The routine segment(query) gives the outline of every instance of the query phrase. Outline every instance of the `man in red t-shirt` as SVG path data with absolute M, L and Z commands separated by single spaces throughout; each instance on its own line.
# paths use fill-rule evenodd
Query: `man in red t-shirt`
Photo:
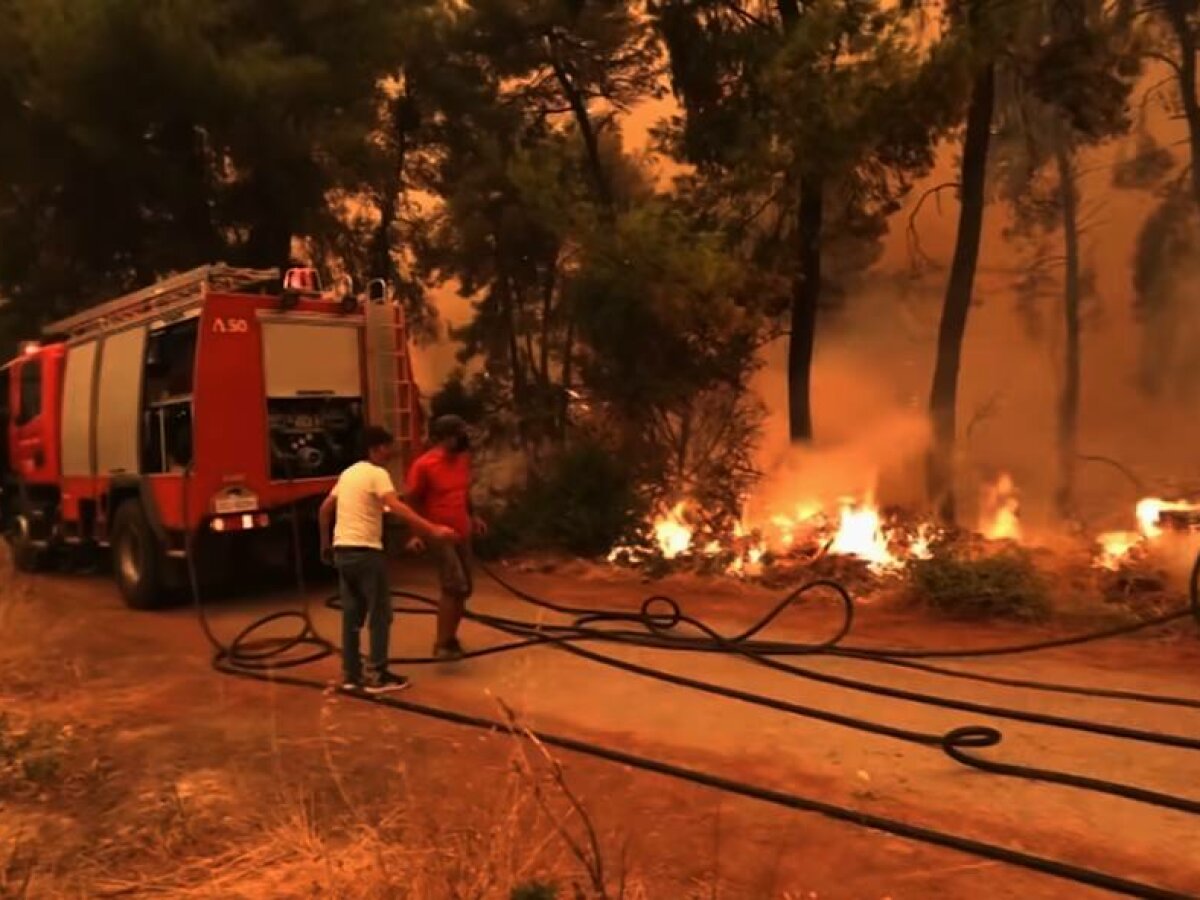
M 464 653 L 456 635 L 467 601 L 473 592 L 470 549 L 472 535 L 486 533 L 484 522 L 474 516 L 470 498 L 471 466 L 467 425 L 459 416 L 447 415 L 438 418 L 430 425 L 430 437 L 434 446 L 412 463 L 406 482 L 407 500 L 433 523 L 450 527 L 456 534 L 458 541 L 434 541 L 432 547 L 439 566 L 440 592 L 436 636 L 433 653 L 438 659 L 460 659 Z M 412 549 L 421 550 L 425 546 L 418 537 L 409 543 Z

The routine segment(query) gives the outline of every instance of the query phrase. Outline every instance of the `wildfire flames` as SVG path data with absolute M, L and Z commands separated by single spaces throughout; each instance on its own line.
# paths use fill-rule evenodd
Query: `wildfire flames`
M 1163 521 L 1164 514 L 1174 513 L 1189 514 L 1200 513 L 1200 504 L 1183 501 L 1170 501 L 1157 498 L 1144 498 L 1137 503 L 1135 509 L 1138 531 L 1115 531 L 1102 534 L 1096 539 L 1100 549 L 1094 562 L 1098 567 L 1115 571 L 1139 549 L 1156 540 L 1164 534 Z
M 724 570 L 735 575 L 758 575 L 768 554 L 784 556 L 806 547 L 865 561 L 869 570 L 879 575 L 899 571 L 909 560 L 930 558 L 937 529 L 925 522 L 913 529 L 887 522 L 870 494 L 862 498 L 843 497 L 832 516 L 816 501 L 799 504 L 792 515 L 776 513 L 766 518 L 761 525 L 749 526 L 745 519 L 735 522 L 730 537 L 706 536 L 694 522 L 698 517 L 688 503 L 678 503 L 656 516 L 647 528 L 648 550 L 624 545 L 613 550 L 608 560 L 637 562 L 654 554 L 668 561 L 687 556 L 728 560 Z
M 1020 540 L 1022 535 L 1019 518 L 1019 503 L 1016 489 L 1013 479 L 1006 473 L 1002 473 L 994 484 L 985 486 L 982 493 L 980 508 L 981 514 L 979 530 L 985 537 L 995 540 Z
M 777 512 L 755 519 L 744 512 L 728 534 L 716 534 L 698 524 L 702 519 L 694 505 L 679 501 L 648 522 L 640 545 L 614 548 L 608 560 L 638 563 L 656 557 L 669 561 L 684 558 L 708 560 L 731 575 L 748 576 L 760 575 L 769 557 L 798 556 L 801 550 L 860 559 L 876 576 L 899 572 L 909 561 L 932 558 L 939 531 L 931 523 L 905 524 L 882 513 L 870 492 L 860 497 L 843 497 L 832 510 L 813 500 L 798 504 L 791 515 Z M 1098 535 L 1093 564 L 1113 572 L 1163 535 L 1166 516 L 1200 519 L 1200 503 L 1144 497 L 1135 506 L 1136 530 L 1114 531 Z M 1022 537 L 1019 496 L 1013 477 L 1004 472 L 981 490 L 978 532 L 990 540 L 1020 541 Z
M 666 560 L 674 559 L 688 551 L 692 541 L 693 531 L 684 521 L 683 516 L 685 504 L 679 503 L 665 516 L 656 520 L 653 524 L 654 535 L 661 554 Z

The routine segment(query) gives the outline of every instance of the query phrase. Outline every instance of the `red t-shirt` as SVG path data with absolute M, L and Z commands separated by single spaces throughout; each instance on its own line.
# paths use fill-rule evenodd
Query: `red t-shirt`
M 406 495 L 421 514 L 434 523 L 452 528 L 464 539 L 469 539 L 471 534 L 471 518 L 469 506 L 471 467 L 469 453 L 449 455 L 443 447 L 435 447 L 416 459 L 409 470 L 406 482 Z

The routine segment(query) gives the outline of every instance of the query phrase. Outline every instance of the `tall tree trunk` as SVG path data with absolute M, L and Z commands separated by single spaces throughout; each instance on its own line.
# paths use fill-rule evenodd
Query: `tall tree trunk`
M 792 442 L 810 442 L 813 437 L 811 401 L 811 371 L 822 282 L 821 251 L 825 185 L 820 177 L 801 177 L 799 187 L 798 210 L 798 237 L 800 245 L 800 271 L 793 281 L 788 362 L 788 390 L 789 432 Z M 775 4 L 785 33 L 790 33 L 799 25 L 803 10 L 800 0 L 776 0 Z
M 601 211 L 607 216 L 614 215 L 614 196 L 608 175 L 601 159 L 598 134 L 590 116 L 587 100 L 570 75 L 558 54 L 558 48 L 553 38 L 547 38 L 547 51 L 552 68 L 571 109 L 584 145 L 590 175 Z
M 540 365 L 541 383 L 545 386 L 549 386 L 552 382 L 550 367 L 552 327 L 555 316 L 553 300 L 558 281 L 557 274 L 558 255 L 557 251 L 548 266 L 542 285 L 541 335 L 540 358 Z
M 1197 41 L 1189 13 L 1189 7 L 1196 5 L 1186 0 L 1166 0 L 1164 8 L 1179 46 L 1180 57 L 1176 75 L 1184 117 L 1187 124 L 1191 157 L 1190 171 L 1192 188 L 1195 201 L 1200 207 L 1200 102 L 1197 85 Z
M 811 400 L 811 372 L 815 341 L 817 315 L 821 292 L 821 257 L 824 196 L 824 183 L 816 177 L 801 179 L 798 215 L 798 231 L 800 246 L 800 270 L 793 282 L 788 363 L 788 399 L 790 439 L 794 442 L 811 442 L 813 435 Z
M 558 427 L 558 438 L 560 442 L 565 441 L 570 418 L 570 394 L 572 387 L 575 347 L 575 320 L 570 309 L 566 308 L 564 312 L 567 319 L 562 362 L 561 381 L 561 396 Z
M 399 215 L 400 197 L 405 187 L 405 173 L 411 130 L 417 122 L 415 101 L 407 91 L 392 103 L 390 114 L 396 153 L 391 174 L 383 190 L 383 196 L 380 203 L 380 220 L 372 237 L 369 255 L 370 277 L 382 278 L 390 282 L 394 280 L 398 274 L 392 251 L 392 229 Z
M 528 394 L 524 366 L 521 359 L 516 308 L 516 298 L 510 277 L 501 271 L 498 281 L 501 292 L 500 298 L 507 334 L 505 335 L 510 366 L 513 395 L 513 404 L 517 415 L 518 429 L 523 442 L 526 435 L 526 418 L 528 403 Z
M 690 401 L 680 416 L 680 423 L 676 459 L 676 480 L 678 488 L 687 495 L 691 494 L 690 485 L 685 484 L 685 478 L 688 468 L 689 451 L 692 438 L 694 410 Z
M 382 278 L 391 283 L 396 273 L 394 261 L 391 254 L 391 230 L 396 220 L 398 201 L 398 193 L 399 185 L 393 183 L 386 188 L 379 204 L 380 220 L 373 233 L 370 246 L 368 263 L 370 269 L 367 275 L 371 278 Z
M 1073 511 L 1074 497 L 1074 479 L 1077 456 L 1077 438 L 1081 375 L 1081 346 L 1080 323 L 1081 280 L 1078 221 L 1078 196 L 1073 153 L 1068 147 L 1059 145 L 1056 156 L 1060 185 L 1065 251 L 1064 314 L 1065 341 L 1064 374 L 1059 407 L 1058 428 L 1059 483 L 1056 499 L 1059 515 L 1066 519 Z
M 990 144 L 990 132 L 995 96 L 995 66 L 989 63 L 977 74 L 972 87 L 962 159 L 959 221 L 955 252 L 941 318 L 930 404 L 934 443 L 927 461 L 927 488 L 929 497 L 944 523 L 953 524 L 956 518 L 954 486 L 957 393 L 963 341 L 972 298 L 982 233 L 987 161 Z

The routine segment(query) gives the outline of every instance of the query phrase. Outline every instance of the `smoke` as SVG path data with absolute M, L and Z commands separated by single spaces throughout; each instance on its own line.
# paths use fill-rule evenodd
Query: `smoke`
M 814 366 L 814 416 L 818 438 L 810 447 L 790 443 L 787 415 L 786 341 L 769 347 L 754 387 L 773 414 L 768 419 L 756 462 L 764 476 L 751 499 L 749 513 L 752 520 L 776 514 L 794 515 L 799 504 L 818 504 L 827 510 L 836 507 L 839 498 L 873 496 L 879 504 L 920 504 L 922 462 L 928 449 L 930 433 L 927 417 L 916 407 L 915 398 L 878 375 L 870 361 L 845 342 L 821 348 Z
M 1200 534 L 1192 532 L 1167 531 L 1154 541 L 1151 559 L 1166 573 L 1171 588 L 1186 590 L 1190 574 L 1200 549 Z
M 923 423 L 930 389 L 940 315 L 957 226 L 957 205 L 926 203 L 917 224 L 923 253 L 943 266 L 914 273 L 905 226 L 919 196 L 930 187 L 955 179 L 955 149 L 949 148 L 928 180 L 915 188 L 906 207 L 893 218 L 883 258 L 847 295 L 841 308 L 821 311 L 813 376 L 814 448 L 808 452 L 788 449 L 785 343 L 768 349 L 757 388 L 771 413 L 758 463 L 766 476 L 756 502 L 785 505 L 788 491 L 795 491 L 793 503 L 843 492 L 861 494 L 877 486 L 877 501 L 923 505 L 923 456 L 929 435 Z M 1200 488 L 1200 418 L 1194 407 L 1200 382 L 1200 304 L 1200 275 L 1188 275 L 1182 267 L 1161 275 L 1170 304 L 1156 320 L 1140 303 L 1136 283 L 1140 233 L 1160 201 L 1150 193 L 1112 189 L 1110 164 L 1122 145 L 1117 142 L 1083 154 L 1079 190 L 1092 213 L 1084 233 L 1085 279 L 1094 286 L 1084 305 L 1078 452 L 1116 459 L 1143 480 L 1144 492 L 1112 466 L 1080 461 L 1075 472 L 1076 510 L 1088 528 L 1103 530 L 1132 528 L 1134 503 L 1142 492 L 1177 498 Z M 994 201 L 986 208 L 984 237 L 959 376 L 956 482 L 961 522 L 975 525 L 984 488 L 1006 472 L 1013 477 L 1026 534 L 1061 528 L 1053 499 L 1059 486 L 1058 421 L 1065 341 L 1060 271 L 1034 300 L 1045 329 L 1033 335 L 1025 325 L 1017 285 L 1032 263 L 1026 248 L 1005 238 L 1011 218 L 1005 205 Z M 1143 379 L 1146 360 L 1167 365 L 1161 391 L 1147 394 Z
M 929 438 L 926 415 L 940 315 L 960 212 L 951 192 L 938 193 L 912 218 L 921 197 L 931 189 L 957 181 L 958 145 L 947 144 L 928 178 L 915 186 L 904 207 L 891 218 L 881 259 L 849 288 L 839 309 L 822 309 L 819 319 L 812 396 L 816 440 L 812 449 L 792 449 L 788 436 L 785 340 L 767 348 L 755 388 L 769 412 L 755 464 L 765 477 L 751 501 L 751 512 L 774 505 L 794 514 L 796 504 L 875 492 L 877 503 L 924 507 L 924 458 Z M 1144 133 L 1083 151 L 1079 161 L 1085 281 L 1096 289 L 1085 299 L 1078 450 L 1117 460 L 1143 479 L 1147 492 L 1170 498 L 1200 487 L 1200 419 L 1187 384 L 1200 388 L 1200 309 L 1200 281 L 1173 271 L 1164 279 L 1174 318 L 1148 319 L 1138 300 L 1137 259 L 1142 228 L 1161 202 L 1154 193 L 1114 179 L 1114 164 L 1145 156 Z M 959 377 L 957 485 L 961 522 L 975 525 L 984 490 L 1006 472 L 1013 478 L 1025 533 L 1058 527 L 1053 498 L 1058 487 L 1057 420 L 1063 373 L 1061 270 L 1049 268 L 1045 291 L 1029 299 L 1045 329 L 1031 335 L 1021 311 L 1018 285 L 1033 263 L 1028 248 L 1005 237 L 1013 218 L 998 200 L 987 205 L 981 255 Z M 1097 530 L 1133 528 L 1133 507 L 1141 491 L 1114 467 L 1080 461 L 1076 474 L 1076 508 L 1086 524 Z M 667 101 L 638 110 L 624 126 L 631 148 L 644 148 L 652 121 L 672 110 Z M 1173 147 L 1184 132 L 1156 108 L 1141 112 L 1158 145 Z M 453 359 L 440 347 L 418 376 L 424 386 L 437 386 Z M 1144 362 L 1172 362 L 1162 390 L 1153 396 L 1144 390 Z M 457 297 L 438 297 L 447 321 L 469 316 L 469 303 Z M 912 237 L 917 234 L 925 263 L 920 274 L 913 273 Z M 1194 370 L 1184 364 L 1183 350 L 1197 359 Z M 1147 86 L 1165 74 L 1148 68 Z M 1051 259 L 1059 252 L 1052 234 L 1048 254 Z

